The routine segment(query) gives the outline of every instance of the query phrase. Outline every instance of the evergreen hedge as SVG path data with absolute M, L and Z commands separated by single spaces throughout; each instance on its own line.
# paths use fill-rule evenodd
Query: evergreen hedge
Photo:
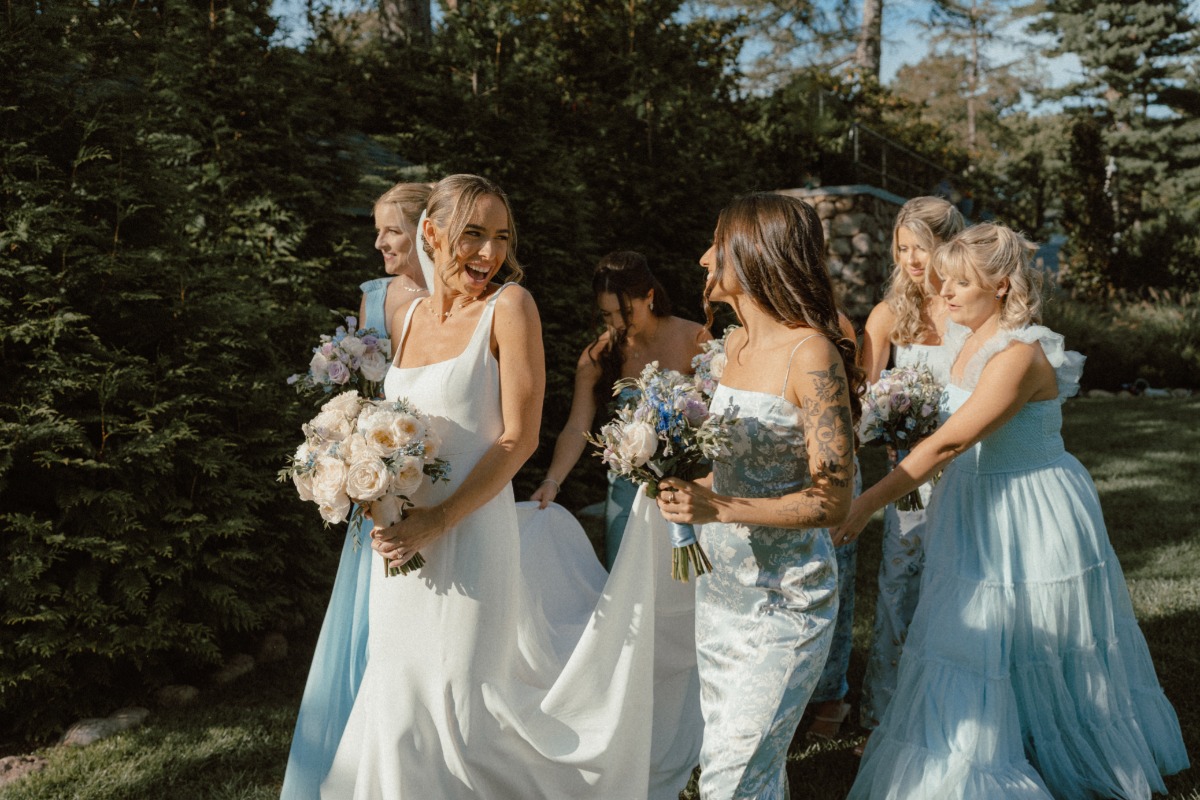
M 247 648 L 264 629 L 321 607 L 329 578 L 328 535 L 273 480 L 307 410 L 283 381 L 305 358 L 305 346 L 330 320 L 322 309 L 354 286 L 346 251 L 323 243 L 344 241 L 336 203 L 356 186 L 333 146 L 333 115 L 310 85 L 321 81 L 267 47 L 273 24 L 264 3 L 179 4 L 65 2 L 14 4 L 0 27 L 3 137 L 0 144 L 0 412 L 0 711 L 5 733 L 37 736 L 171 680 L 194 680 L 229 651 Z

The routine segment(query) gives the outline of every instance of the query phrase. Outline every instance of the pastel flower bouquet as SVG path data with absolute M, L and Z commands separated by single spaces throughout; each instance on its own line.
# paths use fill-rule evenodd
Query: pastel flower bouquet
M 345 317 L 345 325 L 339 326 L 334 333 L 321 335 L 319 344 L 314 349 L 307 374 L 294 374 L 288 378 L 289 385 L 295 384 L 298 390 L 321 390 L 327 393 L 355 390 L 365 397 L 377 397 L 380 393 L 381 384 L 390 364 L 390 339 L 379 335 L 375 328 L 358 329 L 356 316 Z
M 406 400 L 392 401 L 366 399 L 353 390 L 339 394 L 324 404 L 316 417 L 302 427 L 306 438 L 278 476 L 280 481 L 292 480 L 302 500 L 316 503 L 327 525 L 369 516 L 377 527 L 388 527 L 403 518 L 405 509 L 412 506 L 411 498 L 426 478 L 433 482 L 448 478 L 450 465 L 438 456 L 441 441 L 429 419 Z M 385 575 L 404 574 L 425 564 L 419 552 L 399 568 L 385 563 Z
M 726 363 L 725 341 L 730 332 L 739 327 L 731 324 L 725 331 L 721 338 L 707 341 L 701 345 L 702 352 L 693 357 L 691 364 L 694 374 L 695 383 L 704 396 L 711 399 L 722 376 Z
M 938 427 L 940 399 L 944 389 L 926 365 L 900 367 L 882 372 L 878 381 L 869 385 L 863 399 L 863 408 L 858 429 L 859 438 L 863 443 L 878 442 L 888 447 L 894 461 L 899 461 L 919 441 L 930 434 Z M 914 490 L 896 501 L 896 508 L 904 512 L 925 508 L 918 491 Z
M 661 370 L 656 362 L 650 362 L 638 377 L 622 379 L 614 385 L 614 395 L 631 388 L 638 390 L 638 401 L 619 408 L 614 419 L 602 427 L 597 435 L 589 435 L 587 439 L 601 451 L 598 455 L 611 471 L 643 486 L 648 497 L 658 496 L 658 482 L 667 476 L 693 480 L 709 473 L 713 461 L 729 455 L 729 426 L 734 418 L 733 408 L 721 415 L 710 414 L 706 398 L 693 378 L 671 370 Z M 672 578 L 688 582 L 691 571 L 698 575 L 711 571 L 711 564 L 696 538 L 694 527 L 689 524 L 670 523 L 673 549 Z

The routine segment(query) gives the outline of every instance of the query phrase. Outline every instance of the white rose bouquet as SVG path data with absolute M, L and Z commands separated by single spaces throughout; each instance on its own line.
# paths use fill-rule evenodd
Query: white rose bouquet
M 345 317 L 345 325 L 338 327 L 333 335 L 322 334 L 318 346 L 314 348 L 307 374 L 294 374 L 288 378 L 289 385 L 296 385 L 298 390 L 321 390 L 327 393 L 355 390 L 365 397 L 379 396 L 382 381 L 390 363 L 390 339 L 379 335 L 375 328 L 358 329 L 356 316 Z
M 428 418 L 406 400 L 390 401 L 365 399 L 352 389 L 326 402 L 316 417 L 302 427 L 306 438 L 279 475 L 280 481 L 292 480 L 302 500 L 316 502 L 327 525 L 368 516 L 382 528 L 399 521 L 426 477 L 434 482 L 448 478 L 451 465 L 437 456 L 442 442 Z M 419 552 L 400 567 L 385 566 L 386 574 L 404 574 L 425 564 Z
M 726 363 L 725 341 L 730 332 L 740 326 L 732 325 L 727 328 L 720 339 L 712 339 L 702 344 L 702 352 L 693 357 L 691 364 L 694 374 L 695 383 L 705 397 L 711 399 L 722 376 Z
M 887 446 L 892 459 L 897 462 L 919 441 L 933 432 L 938 427 L 940 401 L 943 388 L 926 365 L 900 367 L 882 372 L 878 381 L 869 385 L 863 399 L 863 408 L 858 430 L 860 440 L 864 443 L 879 442 Z M 918 491 L 914 490 L 897 501 L 895 505 L 898 510 L 908 511 L 925 508 Z
M 614 385 L 614 395 L 630 387 L 638 390 L 638 401 L 619 408 L 615 418 L 600 429 L 598 436 L 589 435 L 588 440 L 602 451 L 598 454 L 611 471 L 643 485 L 648 497 L 657 497 L 659 480 L 670 476 L 692 481 L 708 473 L 712 461 L 728 455 L 729 427 L 734 418 L 733 409 L 718 417 L 710 414 L 707 401 L 694 379 L 671 370 L 661 370 L 656 361 L 646 365 L 639 377 L 622 379 Z M 693 526 L 671 523 L 673 546 L 672 577 L 686 582 L 692 569 L 697 575 L 711 571 L 711 564 L 697 541 Z

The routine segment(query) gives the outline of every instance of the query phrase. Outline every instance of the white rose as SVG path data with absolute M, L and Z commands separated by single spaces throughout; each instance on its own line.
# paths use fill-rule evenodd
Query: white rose
M 340 411 L 335 409 L 322 410 L 310 423 L 323 439 L 333 442 L 340 442 L 350 436 L 353 430 L 353 421 Z
M 366 348 L 362 340 L 354 336 L 346 336 L 340 343 L 340 348 L 352 357 L 356 358 L 362 356 Z
M 403 516 L 404 504 L 402 498 L 394 494 L 386 494 L 371 503 L 369 508 L 372 521 L 375 527 L 382 528 L 390 526 L 401 520 Z
M 317 457 L 312 474 L 311 488 L 315 499 L 323 505 L 327 504 L 334 505 L 334 500 L 340 495 L 344 495 L 347 469 L 345 463 L 338 457 L 327 455 Z
M 346 520 L 352 506 L 350 499 L 343 492 L 333 497 L 327 498 L 319 503 L 319 510 L 322 517 L 327 523 L 334 524 L 341 523 Z
M 389 422 L 389 426 L 395 438 L 401 446 L 410 442 L 424 438 L 425 432 L 425 425 L 415 416 L 402 412 L 394 415 Z
M 709 368 L 710 377 L 715 381 L 720 381 L 727 363 L 727 358 L 725 352 L 721 352 L 714 355 L 710 361 Z
M 345 462 L 352 465 L 357 462 L 374 458 L 378 456 L 370 446 L 362 433 L 356 432 L 343 441 L 339 449 Z
M 360 412 L 360 398 L 356 390 L 352 390 L 347 392 L 341 393 L 333 397 L 322 406 L 322 411 L 331 411 L 339 413 L 346 417 L 351 418 L 357 417 Z
M 329 362 L 328 358 L 319 352 L 316 352 L 310 362 L 309 368 L 313 381 L 318 383 L 323 382 L 327 372 Z
M 395 414 L 387 408 L 375 407 L 375 411 L 368 416 L 364 415 L 359 417 L 359 431 L 364 437 L 367 446 L 372 453 L 379 457 L 388 457 L 398 449 L 401 445 L 391 428 L 390 423 Z
M 422 469 L 423 464 L 421 459 L 415 457 L 407 456 L 396 459 L 394 467 L 395 473 L 392 479 L 392 490 L 398 494 L 410 498 L 419 488 L 424 475 Z
M 380 497 L 388 488 L 392 478 L 384 462 L 377 458 L 369 458 L 352 463 L 347 471 L 346 478 L 346 493 L 356 502 L 363 503 L 372 501 Z
M 292 478 L 298 492 L 300 499 L 307 502 L 315 500 L 312 489 L 312 472 L 292 472 Z
M 425 430 L 425 458 L 426 462 L 430 462 L 438 458 L 442 447 L 442 439 L 434 427 L 428 426 Z
M 382 353 L 378 351 L 373 351 L 362 356 L 359 366 L 360 372 L 367 381 L 376 382 L 381 381 L 388 370 L 389 362 L 386 356 Z
M 633 422 L 623 427 L 621 439 L 617 451 L 620 458 L 635 467 L 643 466 L 654 454 L 658 447 L 658 438 L 653 426 L 645 422 Z

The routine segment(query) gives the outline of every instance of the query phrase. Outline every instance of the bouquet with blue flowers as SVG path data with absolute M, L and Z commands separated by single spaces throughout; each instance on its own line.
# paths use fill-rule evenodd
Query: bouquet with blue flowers
M 892 460 L 897 463 L 918 441 L 930 434 L 938 427 L 940 402 L 943 388 L 926 365 L 908 366 L 883 371 L 878 381 L 869 385 L 863 399 L 863 408 L 858 431 L 860 441 L 866 443 L 877 441 L 887 446 Z M 908 511 L 925 508 L 918 491 L 914 490 L 897 501 L 895 505 L 898 510 Z
M 708 473 L 713 461 L 729 455 L 729 427 L 735 418 L 733 408 L 718 416 L 710 414 L 705 396 L 693 378 L 672 370 L 661 370 L 657 362 L 650 362 L 638 377 L 622 379 L 614 385 L 614 395 L 629 389 L 637 389 L 637 401 L 618 408 L 615 418 L 601 428 L 598 435 L 588 435 L 589 441 L 602 450 L 598 455 L 611 471 L 644 486 L 647 496 L 657 497 L 659 481 L 667 477 L 694 480 Z M 692 570 L 698 575 L 711 571 L 711 564 L 697 541 L 693 526 L 671 523 L 673 544 L 672 577 L 686 582 Z
M 321 335 L 317 346 L 313 348 L 313 353 L 307 374 L 295 374 L 288 378 L 289 385 L 296 385 L 298 390 L 321 390 L 327 394 L 356 390 L 362 397 L 373 398 L 379 395 L 382 381 L 390 365 L 390 339 L 380 335 L 374 328 L 358 329 L 356 316 L 345 317 L 345 324 L 337 327 L 334 333 Z

